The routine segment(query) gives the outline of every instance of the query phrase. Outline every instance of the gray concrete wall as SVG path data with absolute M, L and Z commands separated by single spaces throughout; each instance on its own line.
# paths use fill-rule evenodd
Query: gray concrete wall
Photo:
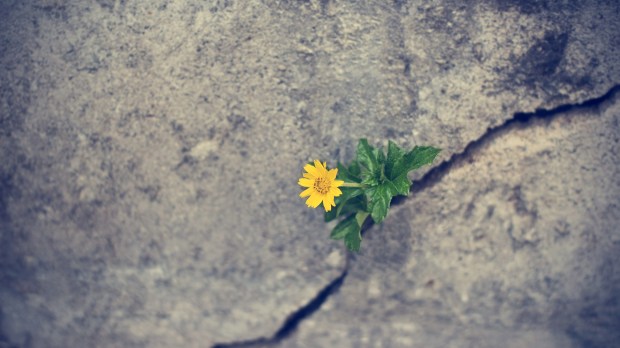
M 613 1 L 334 1 L 262 1 L 0 0 L 0 347 L 207 347 L 211 346 L 360 347 L 612 347 L 620 341 L 620 270 L 619 155 L 620 3 Z M 403 146 L 433 145 L 444 149 L 433 166 L 413 174 L 413 194 L 397 203 L 383 224 L 366 229 L 361 253 L 352 256 L 328 237 L 331 225 L 324 224 L 321 211 L 306 208 L 296 183 L 306 160 L 350 161 L 360 136 L 379 146 L 390 139 Z

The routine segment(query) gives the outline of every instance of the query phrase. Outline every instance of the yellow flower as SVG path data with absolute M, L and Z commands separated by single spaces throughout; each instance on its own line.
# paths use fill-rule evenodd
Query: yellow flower
M 304 168 L 306 172 L 299 180 L 298 184 L 308 189 L 301 192 L 300 197 L 309 197 L 305 203 L 310 207 L 315 208 L 319 206 L 322 202 L 325 209 L 328 213 L 334 205 L 335 206 L 334 198 L 341 195 L 342 191 L 338 187 L 343 185 L 345 181 L 336 180 L 338 170 L 335 168 L 328 171 L 326 167 L 326 162 L 322 163 L 318 160 L 314 160 L 314 166 L 310 164 L 306 164 Z

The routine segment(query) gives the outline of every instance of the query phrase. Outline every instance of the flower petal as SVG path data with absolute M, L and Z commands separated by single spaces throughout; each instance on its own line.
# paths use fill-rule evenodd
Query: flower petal
M 302 198 L 306 197 L 311 195 L 311 194 L 314 190 L 313 188 L 309 188 L 307 189 L 302 192 L 301 192 L 299 196 Z
M 299 185 L 305 187 L 313 187 L 314 184 L 314 180 L 306 178 L 300 178 L 298 182 Z
M 325 199 L 323 201 L 323 205 L 326 212 L 329 212 L 330 211 L 332 206 L 331 205 L 328 201 L 329 200 Z
M 336 168 L 329 170 L 328 175 L 328 177 L 330 181 L 334 181 L 336 178 L 338 171 L 338 169 Z
M 317 170 L 317 172 L 318 170 L 321 176 L 325 170 L 325 168 L 323 164 L 318 160 L 314 160 L 314 165 Z
M 313 179 L 315 178 L 315 176 L 309 173 L 304 173 L 303 176 L 304 178 Z
M 338 188 L 336 187 L 332 187 L 330 190 L 329 194 L 333 194 L 334 197 L 338 197 L 338 196 L 342 195 L 342 191 Z
M 332 187 L 338 187 L 343 185 L 344 183 L 344 181 L 340 180 L 334 180 L 332 183 Z
M 321 202 L 323 198 L 322 195 L 319 194 L 315 192 L 311 194 L 311 195 L 306 202 L 307 205 L 313 208 L 316 208 Z
M 311 164 L 307 164 L 304 166 L 304 170 L 315 177 L 318 176 L 319 176 L 320 172 L 313 166 Z
M 324 201 L 328 201 L 328 203 L 332 206 L 336 206 L 334 199 L 334 196 L 332 194 L 328 193 L 324 199 Z

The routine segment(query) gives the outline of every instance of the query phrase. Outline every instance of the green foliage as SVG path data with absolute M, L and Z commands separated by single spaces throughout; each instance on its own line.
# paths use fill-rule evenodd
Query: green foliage
M 361 228 L 369 215 L 375 223 L 381 223 L 387 216 L 391 201 L 394 196 L 401 195 L 407 196 L 410 190 L 411 182 L 408 177 L 408 173 L 425 165 L 431 164 L 441 150 L 430 146 L 416 146 L 408 152 L 402 149 L 392 141 L 388 141 L 387 154 L 380 148 L 373 148 L 366 139 L 360 139 L 357 148 L 357 157 L 348 165 L 338 164 L 338 180 L 359 185 L 359 187 L 341 187 L 343 194 L 335 198 L 336 208 L 324 214 L 326 222 L 345 216 L 332 231 L 331 239 L 343 239 L 347 248 L 352 251 L 359 251 L 361 244 Z

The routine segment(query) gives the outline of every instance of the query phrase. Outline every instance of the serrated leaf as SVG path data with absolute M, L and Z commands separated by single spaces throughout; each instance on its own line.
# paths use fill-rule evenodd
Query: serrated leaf
M 395 176 L 393 176 L 393 169 L 396 164 L 401 161 L 404 155 L 404 151 L 400 147 L 390 140 L 388 143 L 388 150 L 387 159 L 385 165 L 385 176 L 391 180 L 395 179 Z
M 431 146 L 417 146 L 403 156 L 402 159 L 395 164 L 391 174 L 393 177 L 397 177 L 401 175 L 406 174 L 410 171 L 418 169 L 424 165 L 431 164 L 437 155 L 441 151 L 442 150 Z
M 379 186 L 371 186 L 373 187 L 369 187 L 364 190 L 364 193 L 368 201 L 371 202 L 374 194 L 378 187 Z M 369 208 L 368 212 L 370 213 L 372 205 L 372 203 L 371 203 L 368 208 Z
M 384 185 L 387 189 L 388 194 L 393 197 L 399 194 L 398 189 L 394 184 L 393 182 L 386 179 L 384 183 Z
M 362 174 L 362 179 L 361 183 L 364 185 L 371 186 L 375 186 L 379 184 L 379 179 L 376 174 L 378 173 L 372 173 L 368 171 L 363 171 Z
M 354 234 L 359 231 L 359 227 L 355 218 L 355 214 L 351 214 L 345 219 L 339 222 L 334 228 L 331 233 L 330 238 L 335 240 L 344 239 L 348 235 L 352 233 Z
M 370 206 L 370 211 L 372 219 L 377 223 L 381 223 L 386 216 L 388 211 L 392 196 L 391 194 L 391 190 L 387 184 L 383 184 L 376 187 L 376 188 L 372 194 Z
M 337 217 L 336 214 L 337 210 L 333 209 L 328 212 L 325 212 L 325 222 L 329 222 L 335 219 L 339 216 L 343 216 L 360 211 L 366 211 L 367 209 L 365 203 L 366 199 L 362 196 L 358 196 L 349 200 L 345 203 L 342 204 L 342 208 Z
M 344 193 L 338 197 L 341 197 L 341 201 L 342 203 L 340 205 L 336 204 L 336 216 L 339 216 L 343 208 L 349 200 L 363 194 L 363 190 L 359 188 L 343 188 L 340 190 Z
M 355 212 L 359 210 L 365 211 L 366 209 L 365 204 L 364 206 L 365 199 L 362 201 L 359 196 L 355 197 L 349 197 L 349 199 L 345 201 L 341 199 L 342 195 L 334 198 L 334 203 L 336 203 L 336 208 L 325 212 L 325 222 L 329 222 L 340 216 L 346 215 Z
M 354 252 L 358 252 L 360 250 L 362 237 L 361 239 L 361 231 L 358 226 L 358 230 L 354 233 L 350 233 L 345 236 L 344 241 L 345 245 L 347 249 Z M 355 225 L 357 226 L 357 222 Z
M 396 189 L 397 194 L 407 196 L 409 193 L 411 183 L 407 176 L 407 174 L 403 174 L 392 181 L 392 183 Z
M 338 169 L 337 180 L 342 180 L 346 182 L 355 182 L 359 183 L 361 180 L 359 170 L 359 166 L 356 168 L 352 165 L 348 168 L 339 162 L 338 163 L 337 167 Z M 352 166 L 354 170 L 357 169 L 357 172 L 351 170 Z
M 368 144 L 367 139 L 360 139 L 357 148 L 357 162 L 368 170 L 373 176 L 377 173 L 379 169 L 379 164 L 376 155 L 378 151 Z
M 385 164 L 386 160 L 385 154 L 381 146 L 378 148 L 374 149 L 375 156 L 377 159 L 379 166 Z

